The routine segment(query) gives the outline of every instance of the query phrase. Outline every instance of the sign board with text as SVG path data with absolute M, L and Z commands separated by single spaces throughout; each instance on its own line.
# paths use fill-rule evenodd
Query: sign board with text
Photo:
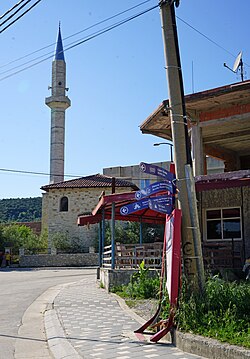
M 167 181 L 163 181 L 161 182 L 155 182 L 152 184 L 138 191 L 136 191 L 135 196 L 135 197 L 137 200 L 141 199 L 145 197 L 149 197 L 150 195 L 165 191 L 170 193 L 173 194 L 173 184 Z
M 155 211 L 157 212 L 164 213 L 170 215 L 173 209 L 173 198 L 170 196 L 157 196 L 159 197 L 155 197 L 149 198 L 149 204 L 148 204 L 150 209 Z
M 171 182 L 175 179 L 175 175 L 172 173 L 161 167 L 152 164 L 144 163 L 146 162 L 141 162 L 140 165 L 140 170 L 145 173 L 161 177 Z
M 143 209 L 148 208 L 149 203 L 148 205 L 149 200 L 147 199 L 144 199 L 125 205 L 120 208 L 120 214 L 125 216 L 126 215 L 139 211 Z

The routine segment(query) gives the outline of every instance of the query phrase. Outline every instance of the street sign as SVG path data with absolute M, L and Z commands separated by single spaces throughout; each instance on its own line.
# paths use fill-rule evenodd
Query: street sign
M 138 191 L 136 191 L 135 196 L 136 199 L 138 200 L 142 198 L 147 197 L 153 194 L 164 191 L 171 192 L 169 193 L 173 194 L 173 187 L 172 183 L 165 181 L 166 182 L 161 181 L 163 182 L 156 182 Z
M 148 205 L 150 209 L 155 211 L 158 212 L 167 214 L 170 215 L 173 209 L 173 198 L 169 196 L 157 196 L 159 197 L 155 197 L 149 198 L 149 202 Z
M 143 172 L 153 175 L 161 177 L 171 182 L 175 179 L 175 175 L 172 173 L 168 171 L 163 168 L 152 164 L 148 164 L 144 162 L 141 162 L 140 165 L 140 170 Z
M 147 199 L 143 199 L 136 202 L 131 203 L 127 205 L 122 206 L 120 209 L 120 214 L 123 215 L 127 215 L 141 210 L 142 209 L 148 208 L 149 204 L 149 200 Z

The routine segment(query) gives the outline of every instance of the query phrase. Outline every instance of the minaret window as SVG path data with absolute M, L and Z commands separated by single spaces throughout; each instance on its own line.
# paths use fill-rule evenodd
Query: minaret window
M 60 203 L 60 212 L 67 212 L 68 210 L 68 197 L 65 196 L 61 198 Z

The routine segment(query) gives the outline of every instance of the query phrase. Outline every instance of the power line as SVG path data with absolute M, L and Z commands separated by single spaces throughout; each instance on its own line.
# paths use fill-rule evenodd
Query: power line
M 50 174 L 45 172 L 28 171 L 24 170 L 8 169 L 4 168 L 0 168 L 0 172 L 5 172 L 9 173 L 22 174 L 46 176 L 50 176 Z M 140 180 L 148 179 L 148 177 L 146 178 L 142 177 L 134 178 L 127 176 L 114 176 L 116 178 L 127 180 L 127 181 Z M 89 174 L 79 175 L 68 174 L 64 174 L 64 177 L 77 178 L 75 179 L 89 176 Z M 112 177 L 113 176 L 108 176 L 108 177 Z M 56 174 L 54 175 L 59 175 L 57 174 Z
M 160 5 L 156 5 L 139 13 L 119 22 L 108 27 L 100 31 L 95 34 L 91 35 L 89 38 L 85 39 L 82 40 L 73 45 L 70 46 L 65 49 L 65 51 L 67 51 L 71 49 L 80 45 L 85 42 L 93 39 L 99 36 L 116 28 L 122 25 L 151 11 L 158 7 Z
M 73 42 L 73 44 L 63 50 L 65 52 L 97 37 L 114 29 L 128 22 L 145 14 L 149 12 L 158 7 L 158 5 L 156 5 L 152 7 L 141 12 L 131 16 L 112 25 L 96 32 L 95 33 L 88 36 L 88 37 L 76 42 L 77 43 Z M 2 81 L 6 79 L 22 72 L 43 62 L 53 57 L 54 55 L 54 51 L 53 54 L 48 56 L 45 58 L 19 70 L 1 78 L 0 77 L 0 81 Z M 47 55 L 49 54 L 44 55 L 37 58 L 38 59 Z M 35 60 L 32 60 L 27 63 L 32 62 Z
M 152 0 L 147 0 L 116 14 L 109 17 L 84 29 L 64 38 L 63 40 L 66 40 L 70 38 L 88 30 L 101 24 L 121 15 L 138 7 Z M 33 62 L 51 54 L 53 55 L 45 58 L 44 61 L 48 59 L 53 57 L 54 53 L 54 50 L 47 53 L 45 54 L 32 59 L 28 61 L 16 66 L 9 69 L 0 73 L 0 75 L 3 75 L 14 70 L 29 64 Z M 52 44 L 44 47 L 18 59 L 11 62 L 7 64 L 0 66 L 0 68 L 8 65 L 21 59 L 23 59 L 29 56 L 54 45 L 56 44 L 54 43 Z M 89 37 L 99 33 L 99 31 L 103 31 L 101 30 L 98 31 L 91 34 L 86 38 L 80 39 L 81 40 L 89 39 L 87 38 Z M 69 44 L 68 46 L 75 44 L 80 40 L 76 40 Z M 63 51 L 67 51 L 67 47 L 66 49 Z M 125 20 L 121 20 L 119 21 L 123 21 Z M 108 28 L 103 28 L 105 29 L 109 28 L 107 27 Z
M 23 174 L 40 175 L 44 176 L 48 176 L 50 175 L 49 173 L 41 172 L 30 171 L 22 170 L 8 169 L 4 168 L 0 168 L 0 171 L 3 172 L 14 173 Z M 77 175 L 65 174 L 64 177 L 71 177 L 80 178 L 84 176 L 82 175 Z M 56 173 L 55 175 L 57 175 Z
M 21 18 L 35 7 L 41 0 L 37 0 L 36 2 L 25 11 L 19 16 L 9 24 L 0 31 L 0 34 L 10 27 L 12 25 Z
M 75 33 L 64 38 L 63 37 L 63 41 L 64 41 L 79 34 L 91 29 L 108 21 L 123 14 L 132 10 L 153 0 L 146 0 L 134 6 L 115 14 L 107 18 L 88 27 Z M 18 58 L 0 66 L 0 68 L 2 68 L 28 57 L 46 49 L 52 46 L 55 46 L 56 42 L 53 43 L 45 46 L 28 54 Z M 26 0 L 22 0 L 20 1 L 24 1 Z
M 63 51 L 69 50 L 73 48 L 82 44 L 83 43 L 93 39 L 96 37 L 101 35 L 137 17 L 142 15 L 147 12 L 152 10 L 159 6 L 157 5 L 140 13 L 130 17 L 115 24 L 96 32 L 81 40 L 75 41 L 68 45 L 70 46 Z M 37 65 L 53 57 L 54 51 L 48 53 L 26 62 L 1 73 L 0 74 L 4 74 L 26 65 L 35 61 L 41 59 L 45 56 L 47 57 L 33 64 L 11 74 L 4 77 L 0 78 L 0 81 L 2 81 L 17 74 Z M 99 22 L 92 25 L 63 39 L 65 40 L 77 35 L 92 28 L 110 20 L 133 9 L 138 7 L 152 0 L 146 0 L 134 6 L 116 14 Z M 186 21 L 181 18 L 177 16 L 178 19 L 209 41 L 229 54 L 235 58 L 235 55 L 200 31 Z M 18 61 L 32 55 L 33 54 L 41 51 L 55 44 L 53 43 L 35 51 L 22 57 L 12 61 L 4 65 L 0 66 L 0 68 L 7 66 L 10 64 Z M 245 65 L 250 66 L 246 62 Z M 50 54 L 53 55 L 46 56 Z
M 206 39 L 210 42 L 217 46 L 218 47 L 223 50 L 230 55 L 235 59 L 236 57 L 236 55 L 229 51 L 224 47 L 222 46 L 218 43 L 203 33 L 187 22 L 181 18 L 177 16 L 175 17 L 182 22 L 196 32 Z M 250 67 L 247 63 L 243 63 L 249 67 Z
M 1 27 L 3 25 L 7 22 L 13 17 L 24 7 L 32 0 L 28 0 L 14 12 L 1 23 L 0 24 Z
M 13 6 L 13 7 L 8 10 L 2 15 L 1 14 L 0 19 L 4 18 L 7 14 L 8 14 L 14 9 L 20 5 L 21 3 L 25 1 L 26 0 L 21 0 L 17 3 Z

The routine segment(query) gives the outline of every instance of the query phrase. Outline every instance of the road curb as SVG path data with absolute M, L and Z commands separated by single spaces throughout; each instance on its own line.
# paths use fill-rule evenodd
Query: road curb
M 172 334 L 169 333 L 166 337 L 162 339 L 163 342 L 166 341 L 171 343 L 177 348 L 183 351 L 191 354 L 195 354 L 210 359 L 250 359 L 250 350 L 238 346 L 227 344 L 225 344 L 213 339 L 187 333 L 183 333 L 176 330 L 174 330 Z M 128 307 L 124 299 L 113 293 L 109 293 L 115 297 L 122 309 L 128 313 L 141 324 L 145 324 L 145 319 L 141 318 L 138 314 L 134 313 L 133 310 Z
M 22 318 L 22 323 L 18 331 L 18 336 L 15 345 L 15 352 L 14 357 L 17 359 L 30 359 L 51 358 L 51 355 L 46 338 L 43 315 L 47 309 L 48 303 L 52 302 L 55 297 L 61 289 L 57 286 L 48 289 L 37 298 L 26 310 Z
M 80 356 L 70 343 L 66 337 L 65 333 L 54 308 L 53 307 L 45 312 L 44 319 L 47 340 L 49 348 L 53 355 L 55 359 L 61 359 L 67 357 L 67 359 L 82 359 L 82 356 Z
M 22 340 L 17 340 L 15 346 L 15 353 L 14 355 L 15 359 L 46 359 L 50 358 L 61 359 L 67 357 L 67 359 L 82 359 L 67 339 L 62 326 L 53 305 L 55 299 L 62 289 L 77 282 L 77 281 L 55 286 L 49 288 L 38 297 L 26 310 L 22 318 L 22 324 L 18 331 L 18 338 Z
M 68 340 L 64 331 L 62 323 L 60 321 L 56 311 L 54 308 L 54 303 L 55 299 L 62 289 L 73 284 L 78 283 L 78 282 L 73 282 L 56 286 L 54 289 L 54 295 L 49 298 L 46 309 L 44 313 L 44 324 L 48 346 L 52 354 L 55 359 L 62 359 L 67 357 L 67 359 L 82 359 L 82 356 L 80 356 Z

